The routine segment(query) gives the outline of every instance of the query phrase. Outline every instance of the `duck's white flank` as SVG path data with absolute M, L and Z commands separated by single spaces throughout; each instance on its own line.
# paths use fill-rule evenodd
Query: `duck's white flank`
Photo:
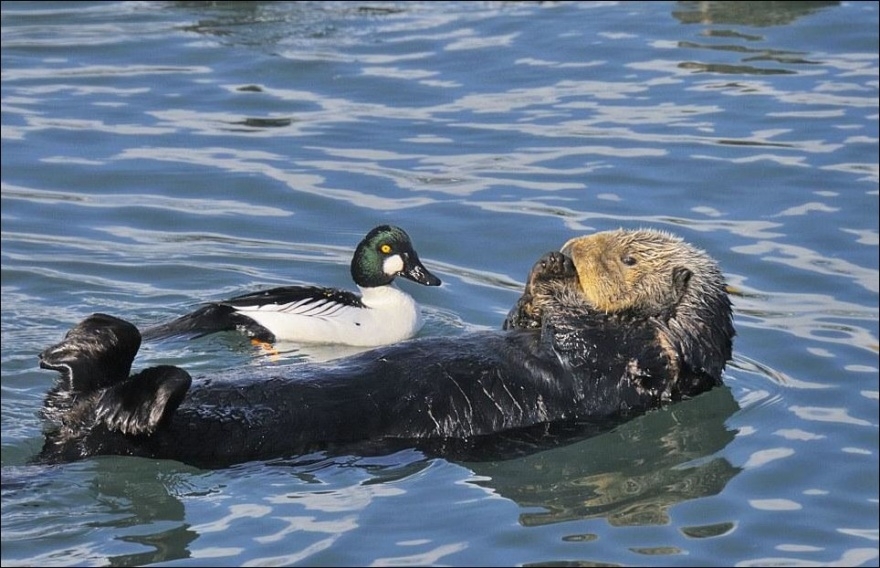
M 276 339 L 308 343 L 333 343 L 367 347 L 389 344 L 410 338 L 420 330 L 423 324 L 420 308 L 412 297 L 391 284 L 385 286 L 360 288 L 363 307 L 350 306 L 320 298 L 308 299 L 284 305 L 269 304 L 260 306 L 236 306 L 235 309 L 275 333 Z

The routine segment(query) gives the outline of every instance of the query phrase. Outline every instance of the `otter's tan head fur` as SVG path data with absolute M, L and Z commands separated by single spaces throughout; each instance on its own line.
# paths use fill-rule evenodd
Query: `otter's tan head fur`
M 580 288 L 585 300 L 596 309 L 609 313 L 633 311 L 646 315 L 661 315 L 677 308 L 690 290 L 693 301 L 698 299 L 693 293 L 716 296 L 725 294 L 723 278 L 715 262 L 705 252 L 686 243 L 678 237 L 661 231 L 644 229 L 607 231 L 571 239 L 563 245 L 561 251 L 573 260 L 578 276 Z

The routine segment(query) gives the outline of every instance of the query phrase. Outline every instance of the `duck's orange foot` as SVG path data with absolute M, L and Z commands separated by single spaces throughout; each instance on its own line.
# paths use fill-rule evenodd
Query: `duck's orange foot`
M 252 338 L 251 343 L 253 346 L 258 347 L 264 351 L 266 351 L 269 355 L 273 357 L 277 357 L 280 355 L 279 353 L 272 343 L 266 342 L 262 340 Z

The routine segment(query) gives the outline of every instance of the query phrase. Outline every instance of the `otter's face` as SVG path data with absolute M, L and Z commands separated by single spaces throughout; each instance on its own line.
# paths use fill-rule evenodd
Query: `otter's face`
M 688 269 L 689 263 L 695 262 L 691 250 L 681 239 L 665 233 L 649 230 L 629 231 L 617 230 L 574 238 L 565 243 L 560 251 L 572 259 L 577 272 L 581 291 L 586 300 L 597 309 L 609 313 L 633 311 L 652 316 L 673 311 L 685 292 L 693 271 Z

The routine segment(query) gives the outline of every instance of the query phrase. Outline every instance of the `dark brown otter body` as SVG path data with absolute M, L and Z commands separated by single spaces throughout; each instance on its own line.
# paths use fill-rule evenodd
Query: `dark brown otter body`
M 429 337 L 403 342 L 323 364 L 298 364 L 266 370 L 236 369 L 193 380 L 186 371 L 172 366 L 153 367 L 128 377 L 140 340 L 139 330 L 124 320 L 97 314 L 76 325 L 62 342 L 42 352 L 41 366 L 61 372 L 61 380 L 47 397 L 43 413 L 50 425 L 40 459 L 46 462 L 68 461 L 99 454 L 138 455 L 212 466 L 369 444 L 423 445 L 504 435 L 541 425 L 578 421 L 619 421 L 670 401 L 698 394 L 721 383 L 721 373 L 731 353 L 732 330 L 730 304 L 715 264 L 705 256 L 694 261 L 693 248 L 664 235 L 621 232 L 617 236 L 601 234 L 574 240 L 536 265 L 526 292 L 501 331 L 478 332 L 458 337 Z M 656 249 L 654 239 L 670 251 L 668 262 L 659 263 L 647 252 Z M 640 262 L 658 264 L 664 273 L 632 270 Z M 633 287 L 631 296 L 615 295 L 623 283 Z M 707 297 L 692 305 L 698 287 Z

